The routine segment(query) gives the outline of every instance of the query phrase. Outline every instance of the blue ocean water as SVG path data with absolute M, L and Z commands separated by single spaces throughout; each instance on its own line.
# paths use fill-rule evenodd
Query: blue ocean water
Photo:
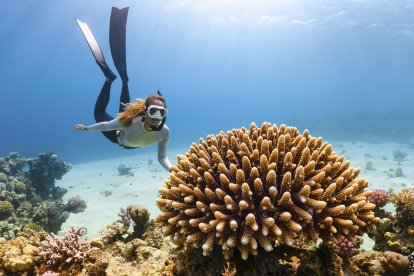
M 414 2 L 401 0 L 383 1 L 372 0 L 324 1 L 309 0 L 249 1 L 245 0 L 205 1 L 186 0 L 122 1 L 53 1 L 1 0 L 0 5 L 0 59 L 1 63 L 0 116 L 1 123 L 0 156 L 16 151 L 25 156 L 33 156 L 50 149 L 71 163 L 137 154 L 137 151 L 127 151 L 109 142 L 99 133 L 76 132 L 73 127 L 77 123 L 92 124 L 95 100 L 105 79 L 95 62 L 74 18 L 87 22 L 99 41 L 109 65 L 115 71 L 110 54 L 108 36 L 111 7 L 130 7 L 127 28 L 127 56 L 131 98 L 144 97 L 158 90 L 166 96 L 169 112 L 167 123 L 171 130 L 171 147 L 187 146 L 208 134 L 265 121 L 296 126 L 301 130 L 308 128 L 312 135 L 329 139 L 377 142 L 392 141 L 407 143 L 413 139 L 414 97 Z M 112 87 L 112 96 L 108 112 L 115 115 L 119 104 L 120 79 Z M 154 151 L 156 146 L 139 151 Z

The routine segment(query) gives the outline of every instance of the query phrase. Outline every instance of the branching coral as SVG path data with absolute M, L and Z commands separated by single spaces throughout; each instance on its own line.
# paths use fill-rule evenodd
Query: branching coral
M 382 189 L 376 189 L 372 191 L 372 193 L 369 198 L 369 202 L 373 203 L 377 206 L 375 207 L 382 207 L 389 202 L 389 193 Z
M 347 239 L 346 237 L 342 236 L 341 236 L 335 244 L 336 247 L 338 251 L 338 254 L 343 257 L 349 257 L 355 254 L 357 249 L 359 248 L 359 243 L 357 242 L 353 242 Z
M 115 222 L 109 225 L 103 230 L 101 235 L 102 241 L 106 242 L 107 243 L 112 242 L 119 239 L 122 239 L 122 236 L 126 234 L 130 226 L 131 221 L 126 210 L 121 208 L 118 214 L 119 219 Z
M 414 224 L 414 188 L 405 188 L 400 191 L 401 192 L 391 194 L 391 201 L 395 206 L 396 208 L 397 218 L 400 223 L 407 225 Z
M 83 259 L 86 257 L 87 252 L 90 248 L 90 245 L 84 236 L 84 229 L 72 227 L 65 231 L 63 236 L 58 236 L 52 233 L 45 240 L 41 242 L 40 251 L 37 257 L 37 262 L 40 264 L 37 269 L 38 273 L 44 272 L 47 270 L 51 270 L 56 272 L 60 272 L 72 270 L 81 271 Z
M 375 217 L 372 210 L 375 205 L 366 201 L 372 191 L 365 191 L 369 181 L 357 179 L 360 169 L 350 168 L 350 161 L 344 161 L 343 156 L 337 156 L 328 142 L 323 143 L 321 138 L 312 137 L 306 129 L 301 135 L 296 128 L 283 125 L 279 127 L 264 122 L 259 128 L 253 122 L 249 129 L 243 128 L 208 136 L 206 141 L 200 138 L 200 144 L 193 143 L 185 156 L 178 156 L 178 162 L 160 192 L 161 197 L 156 202 L 162 212 L 158 219 L 163 225 L 163 231 L 166 236 L 172 235 L 176 243 L 197 247 L 202 247 L 204 255 L 208 255 L 216 244 L 221 245 L 225 258 L 230 258 L 236 248 L 245 260 L 250 253 L 256 256 L 259 246 L 270 252 L 275 245 L 284 244 L 293 245 L 296 238 L 315 241 L 319 235 L 324 241 L 335 241 L 342 235 L 353 242 L 355 237 L 375 228 L 375 223 L 380 219 Z

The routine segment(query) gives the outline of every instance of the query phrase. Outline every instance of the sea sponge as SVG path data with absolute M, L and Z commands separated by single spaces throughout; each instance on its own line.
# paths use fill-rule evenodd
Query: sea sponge
M 22 272 L 26 271 L 30 269 L 34 266 L 34 257 L 38 252 L 38 248 L 30 243 L 29 239 L 25 237 L 21 236 L 9 241 L 2 247 L 0 258 L 4 267 L 12 272 Z
M 8 201 L 0 201 L 0 218 L 2 218 L 10 216 L 14 210 L 14 207 L 12 203 Z
M 395 206 L 396 208 L 397 218 L 399 222 L 406 225 L 410 225 L 414 224 L 414 188 L 410 187 L 412 188 L 405 188 L 400 191 L 401 192 L 391 194 L 391 201 Z
M 342 235 L 351 241 L 355 240 L 355 235 L 360 235 L 375 228 L 375 223 L 380 220 L 373 213 L 374 204 L 366 202 L 372 191 L 364 191 L 369 182 L 363 179 L 356 179 L 360 171 L 349 167 L 350 161 L 344 162 L 343 156 L 337 156 L 328 142 L 323 143 L 321 138 L 311 137 L 307 129 L 301 135 L 295 127 L 279 126 L 264 123 L 258 128 L 253 122 L 249 129 L 243 128 L 208 136 L 206 141 L 200 138 L 200 144 L 193 143 L 185 156 L 178 156 L 178 164 L 172 167 L 172 172 L 160 192 L 161 197 L 156 202 L 162 212 L 157 220 L 163 224 L 163 234 L 173 236 L 175 243 L 198 247 L 202 246 L 204 255 L 208 255 L 216 244 L 221 245 L 225 257 L 230 259 L 235 249 L 239 250 L 243 259 L 247 259 L 249 253 L 256 255 L 259 246 L 270 252 L 275 245 L 284 244 L 293 245 L 296 239 L 316 241 L 319 235 L 324 241 L 335 241 Z
M 1 172 L 0 173 L 0 182 L 4 182 L 4 183 L 8 181 L 8 177 L 5 173 Z
M 407 275 L 408 273 L 409 263 L 409 259 L 405 256 L 401 254 L 395 252 L 389 251 L 385 251 L 384 253 L 384 257 L 381 261 L 382 264 L 385 269 L 386 273 L 387 273 L 391 275 Z

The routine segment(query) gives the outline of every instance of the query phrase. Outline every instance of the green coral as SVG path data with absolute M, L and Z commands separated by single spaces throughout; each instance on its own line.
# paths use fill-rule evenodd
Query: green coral
M 11 215 L 14 210 L 14 207 L 12 203 L 8 201 L 0 201 L 0 217 L 7 217 Z
M 8 180 L 8 176 L 4 173 L 0 172 L 0 182 L 7 182 Z
M 22 193 L 24 193 L 26 190 L 26 185 L 25 183 L 21 181 L 17 181 L 15 184 L 14 191 L 19 194 Z
M 26 224 L 23 229 L 25 230 L 29 229 L 33 230 L 37 232 L 39 232 L 43 230 L 44 230 L 42 226 L 38 224 L 33 222 L 30 222 Z

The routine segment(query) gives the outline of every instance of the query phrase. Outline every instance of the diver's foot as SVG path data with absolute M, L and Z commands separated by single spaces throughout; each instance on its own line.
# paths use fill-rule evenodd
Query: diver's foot
M 110 69 L 106 63 L 104 62 L 99 62 L 97 61 L 98 66 L 100 67 L 106 78 L 106 82 L 113 82 L 117 77 Z
M 105 72 L 104 73 L 104 74 L 106 78 L 106 82 L 112 82 L 118 77 L 110 71 L 108 72 L 109 71 Z

